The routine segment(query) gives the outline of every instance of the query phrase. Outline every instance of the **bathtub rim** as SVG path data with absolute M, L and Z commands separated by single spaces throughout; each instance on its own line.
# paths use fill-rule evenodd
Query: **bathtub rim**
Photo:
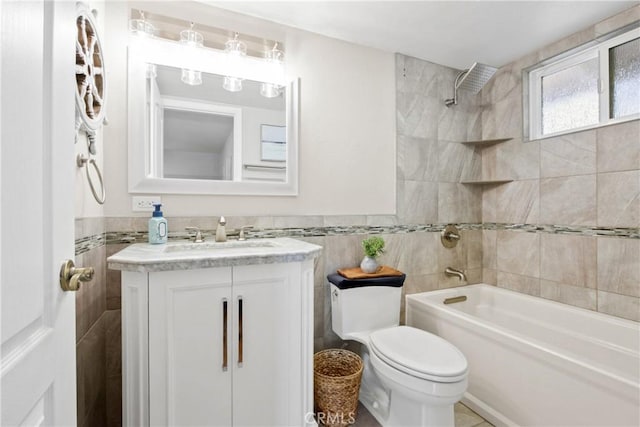
M 410 308 L 409 299 L 418 304 L 427 305 L 439 313 L 446 313 L 459 321 L 469 322 L 475 326 L 484 328 L 492 332 L 512 339 L 523 345 L 532 347 L 544 353 L 557 357 L 566 362 L 575 364 L 583 368 L 594 371 L 612 380 L 621 382 L 628 386 L 640 391 L 640 376 L 637 381 L 621 376 L 556 350 L 549 345 L 545 345 L 535 338 L 525 338 L 526 336 L 510 329 L 494 324 L 465 312 L 448 307 L 441 301 L 434 301 L 430 298 L 439 295 L 446 295 L 457 296 L 466 289 L 472 288 L 489 289 L 493 292 L 499 292 L 514 295 L 521 298 L 534 298 L 561 308 L 567 310 L 599 317 L 603 316 L 609 321 L 623 325 L 627 327 L 640 328 L 640 323 L 632 320 L 619 318 L 607 314 L 594 311 L 523 293 L 487 284 L 480 283 L 451 288 L 423 292 L 406 295 L 405 324 Z M 640 349 L 636 350 L 624 348 L 625 351 L 640 360 Z M 427 298 L 418 298 L 426 294 L 430 296 Z M 620 346 L 612 345 L 618 348 Z

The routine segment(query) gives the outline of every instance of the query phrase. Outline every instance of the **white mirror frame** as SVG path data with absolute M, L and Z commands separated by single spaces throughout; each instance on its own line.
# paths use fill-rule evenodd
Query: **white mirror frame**
M 287 83 L 280 70 L 263 60 L 249 57 L 231 61 L 224 52 L 206 48 L 190 48 L 173 41 L 131 36 L 128 55 L 128 193 L 235 195 L 284 196 L 295 196 L 298 192 L 299 81 L 295 79 Z M 198 70 L 206 73 L 235 76 L 257 81 L 275 83 L 286 87 L 287 154 L 285 180 L 281 182 L 269 181 L 232 181 L 189 179 L 170 179 L 153 177 L 150 152 L 148 119 L 146 115 L 146 64 L 153 64 Z M 197 49 L 197 55 L 193 55 L 193 49 Z

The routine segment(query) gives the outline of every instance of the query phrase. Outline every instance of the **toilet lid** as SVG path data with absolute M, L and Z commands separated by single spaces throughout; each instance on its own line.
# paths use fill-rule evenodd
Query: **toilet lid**
M 453 382 L 461 380 L 465 377 L 468 365 L 465 357 L 456 347 L 442 338 L 422 330 L 407 326 L 399 326 L 373 332 L 370 336 L 371 347 L 378 357 L 390 365 L 404 372 L 417 377 L 430 379 L 443 382 Z

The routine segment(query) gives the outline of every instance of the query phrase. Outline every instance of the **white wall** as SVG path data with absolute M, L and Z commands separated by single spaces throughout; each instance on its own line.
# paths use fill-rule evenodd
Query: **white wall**
M 299 162 L 299 195 L 294 197 L 204 196 L 161 195 L 166 216 L 273 215 L 395 214 L 395 182 L 396 170 L 394 54 L 348 43 L 195 3 L 181 2 L 144 2 L 133 6 L 183 19 L 285 42 L 288 75 L 301 78 L 301 115 Z M 126 52 L 128 10 L 132 4 L 110 1 L 107 12 L 107 30 L 109 42 L 106 48 L 110 99 L 108 107 L 109 125 L 105 130 L 105 167 L 108 195 L 105 216 L 131 216 L 131 196 L 127 192 Z

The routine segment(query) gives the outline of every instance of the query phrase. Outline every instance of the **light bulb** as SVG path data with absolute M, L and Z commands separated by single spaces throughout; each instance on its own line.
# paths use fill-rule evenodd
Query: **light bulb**
M 140 19 L 131 19 L 129 22 L 129 28 L 132 33 L 142 36 L 153 36 L 155 31 L 154 26 L 149 22 L 145 20 L 144 12 L 139 10 Z
M 239 35 L 236 31 L 233 39 L 229 39 L 225 44 L 225 52 L 230 55 L 235 56 L 246 56 L 246 44 L 238 39 Z
M 195 24 L 191 21 L 190 28 L 186 30 L 182 30 L 180 33 L 180 43 L 188 46 L 197 47 L 203 47 L 203 42 L 204 40 L 202 34 L 198 32 L 193 30 Z
M 227 76 L 224 77 L 223 88 L 226 90 L 232 92 L 237 92 L 242 90 L 242 81 L 243 79 L 235 77 Z
M 201 71 L 186 69 L 182 69 L 181 81 L 185 83 L 192 86 L 201 85 L 202 83 L 202 75 Z
M 269 62 L 278 64 L 282 64 L 284 60 L 284 53 L 283 51 L 278 49 L 278 43 L 276 42 L 271 50 L 269 50 L 265 51 L 264 56 L 266 61 Z
M 270 83 L 263 83 L 261 84 L 260 93 L 261 95 L 267 98 L 274 98 L 279 96 L 281 92 L 280 87 L 278 85 Z

